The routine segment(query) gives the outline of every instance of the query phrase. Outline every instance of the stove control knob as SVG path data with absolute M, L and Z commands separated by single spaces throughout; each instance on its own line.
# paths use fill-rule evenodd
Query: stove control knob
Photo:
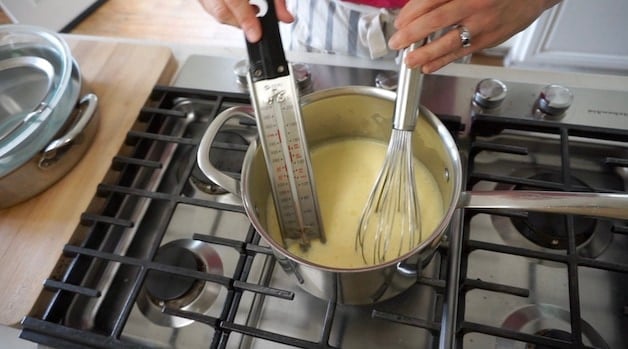
M 552 84 L 544 87 L 540 93 L 537 102 L 538 110 L 549 116 L 560 116 L 571 106 L 574 97 L 572 92 L 568 88 L 561 85 Z
M 236 77 L 236 83 L 242 90 L 247 91 L 248 89 L 248 85 L 247 76 L 249 67 L 248 60 L 245 59 L 237 61 L 234 67 L 233 71 Z
M 494 109 L 500 106 L 506 97 L 507 92 L 507 88 L 505 84 L 499 80 L 495 79 L 484 79 L 477 84 L 473 98 L 473 102 L 480 107 L 486 109 Z
M 381 72 L 376 75 L 375 80 L 375 85 L 376 87 L 391 91 L 395 91 L 397 89 L 399 76 L 397 72 L 385 71 L 386 72 Z

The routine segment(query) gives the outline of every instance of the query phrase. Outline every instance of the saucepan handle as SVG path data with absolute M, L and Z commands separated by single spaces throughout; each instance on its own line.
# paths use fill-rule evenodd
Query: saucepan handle
M 475 191 L 463 192 L 458 203 L 458 207 L 482 209 L 512 209 L 563 214 L 570 214 L 620 219 L 628 219 L 628 194 L 602 193 L 575 192 L 514 190 L 512 191 Z
M 215 138 L 223 125 L 229 120 L 233 118 L 248 118 L 255 121 L 254 112 L 253 108 L 249 106 L 238 106 L 227 109 L 221 113 L 212 121 L 202 137 L 197 154 L 197 162 L 199 167 L 205 176 L 218 185 L 233 194 L 241 197 L 240 181 L 232 177 L 225 174 L 213 166 L 214 165 L 210 162 L 209 153 Z

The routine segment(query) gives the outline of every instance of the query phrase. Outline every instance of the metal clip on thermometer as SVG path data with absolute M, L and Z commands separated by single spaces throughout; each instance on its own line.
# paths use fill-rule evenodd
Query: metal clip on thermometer
M 275 206 L 284 243 L 290 240 L 298 242 L 303 250 L 309 248 L 311 240 L 318 239 L 325 243 L 325 237 L 314 183 L 314 179 L 303 125 L 296 84 L 291 67 L 286 60 L 280 35 L 278 22 L 273 1 L 254 0 L 249 2 L 257 7 L 262 26 L 262 39 L 256 43 L 247 42 L 249 61 L 248 85 L 257 121 L 259 134 L 271 184 Z

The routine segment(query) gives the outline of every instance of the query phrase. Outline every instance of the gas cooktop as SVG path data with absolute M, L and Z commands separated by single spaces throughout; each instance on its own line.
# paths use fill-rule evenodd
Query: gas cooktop
M 409 290 L 390 300 L 370 306 L 348 306 L 318 299 L 303 291 L 278 267 L 272 252 L 251 226 L 239 199 L 206 179 L 195 164 L 199 139 L 217 114 L 230 107 L 250 103 L 241 77 L 242 62 L 222 57 L 193 56 L 185 63 L 174 86 L 156 86 L 97 193 L 49 280 L 35 310 L 24 319 L 21 337 L 53 347 L 242 348 L 302 347 L 307 348 L 626 348 L 628 343 L 623 332 L 627 327 L 628 259 L 628 222 L 590 217 L 540 214 L 515 210 L 458 210 L 447 232 L 447 238 Z M 628 187 L 628 91 L 565 85 L 560 81 L 509 80 L 506 70 L 495 76 L 426 75 L 422 103 L 444 121 L 457 140 L 465 162 L 465 181 L 467 190 L 552 190 L 626 193 Z M 346 85 L 375 85 L 394 89 L 395 71 L 311 64 L 299 65 L 300 84 L 306 91 Z M 257 133 L 254 124 L 234 122 L 224 126 L 209 155 L 216 167 L 238 179 L 244 152 Z

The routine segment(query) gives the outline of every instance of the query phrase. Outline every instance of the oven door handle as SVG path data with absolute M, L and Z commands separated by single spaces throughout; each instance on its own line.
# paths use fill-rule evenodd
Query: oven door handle
M 213 142 L 221 128 L 232 118 L 248 118 L 255 121 L 254 111 L 251 106 L 238 106 L 227 109 L 219 114 L 210 124 L 201 139 L 197 153 L 197 162 L 199 167 L 205 176 L 216 184 L 233 194 L 241 198 L 241 192 L 240 181 L 220 171 L 211 163 L 209 155 Z

